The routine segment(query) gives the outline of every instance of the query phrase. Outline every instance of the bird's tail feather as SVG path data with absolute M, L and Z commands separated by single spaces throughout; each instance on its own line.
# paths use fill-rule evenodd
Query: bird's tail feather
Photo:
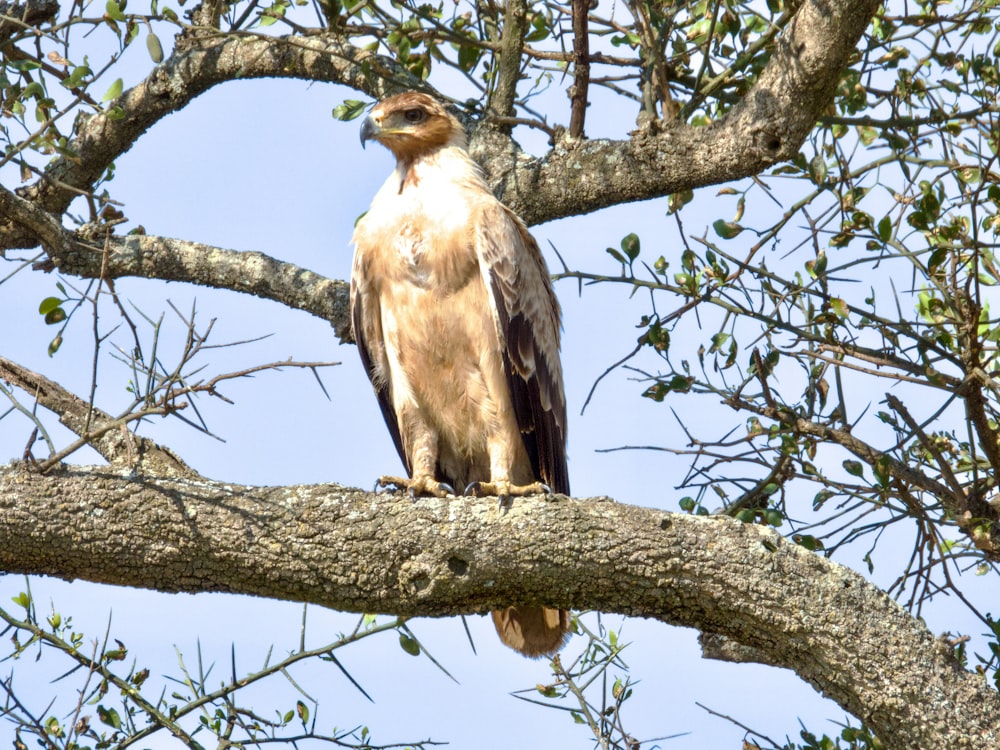
M 502 642 L 530 659 L 553 654 L 563 647 L 567 640 L 571 628 L 569 611 L 559 609 L 531 606 L 512 606 L 502 610 L 493 611 L 492 615 L 497 632 Z

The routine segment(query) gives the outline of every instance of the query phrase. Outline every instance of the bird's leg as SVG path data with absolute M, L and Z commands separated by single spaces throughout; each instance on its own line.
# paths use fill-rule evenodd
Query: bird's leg
M 524 485 L 518 485 L 506 480 L 495 480 L 488 482 L 472 482 L 466 488 L 464 494 L 482 497 L 487 496 L 495 496 L 499 498 L 499 507 L 504 510 L 510 507 L 513 497 L 521 497 L 539 494 L 551 494 L 552 490 L 549 486 L 541 482 L 535 482 Z
M 520 436 L 515 425 L 511 432 L 501 430 L 487 440 L 491 466 L 491 478 L 489 482 L 473 482 L 466 488 L 465 493 L 480 496 L 497 496 L 499 500 L 499 508 L 504 511 L 510 507 L 512 498 L 540 494 L 551 494 L 551 488 L 539 481 L 522 484 L 515 483 L 511 477 L 512 469 L 518 456 L 518 449 L 524 451 L 519 442 Z M 509 438 L 510 434 L 515 435 L 514 439 Z M 527 456 L 522 458 L 526 462 Z
M 411 437 L 411 444 L 407 452 L 411 465 L 411 477 L 407 479 L 393 476 L 383 476 L 378 479 L 376 487 L 394 486 L 399 489 L 408 491 L 411 498 L 422 496 L 449 497 L 455 495 L 455 490 L 449 484 L 436 480 L 435 475 L 437 461 L 438 439 L 436 432 L 423 423 L 415 413 L 408 411 L 403 414 L 411 428 L 408 433 Z
M 433 476 L 418 475 L 408 479 L 389 475 L 383 475 L 377 480 L 376 490 L 392 486 L 399 490 L 406 490 L 413 499 L 420 496 L 450 497 L 455 495 L 455 490 L 449 484 L 437 481 Z

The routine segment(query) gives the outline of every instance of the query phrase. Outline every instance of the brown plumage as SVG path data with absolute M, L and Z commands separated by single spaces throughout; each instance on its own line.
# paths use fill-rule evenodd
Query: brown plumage
M 414 91 L 391 97 L 374 107 L 361 130 L 362 143 L 371 137 L 390 149 L 398 164 L 355 229 L 351 301 L 354 336 L 387 424 L 410 477 L 381 477 L 380 483 L 406 487 L 414 494 L 445 496 L 469 487 L 478 494 L 510 497 L 548 491 L 570 493 L 565 456 L 566 410 L 559 356 L 560 312 L 540 250 L 521 220 L 493 196 L 468 153 L 463 128 L 435 99 Z M 516 605 L 492 614 L 502 642 L 530 657 L 553 653 L 563 645 L 570 628 L 568 611 Z

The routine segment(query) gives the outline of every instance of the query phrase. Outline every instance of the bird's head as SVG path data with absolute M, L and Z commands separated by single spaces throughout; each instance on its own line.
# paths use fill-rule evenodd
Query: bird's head
M 425 94 L 417 92 L 406 92 L 388 98 L 376 105 L 365 120 L 360 133 L 362 146 L 372 138 L 388 148 L 399 161 L 410 161 L 449 145 L 464 147 L 466 142 L 464 130 L 458 120 L 449 113 L 440 102 Z

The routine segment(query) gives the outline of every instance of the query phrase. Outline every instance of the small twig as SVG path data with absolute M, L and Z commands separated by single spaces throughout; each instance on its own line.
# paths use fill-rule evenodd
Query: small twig
M 965 494 L 964 489 L 952 471 L 950 464 L 945 460 L 935 443 L 926 434 L 899 399 L 891 394 L 885 393 L 885 402 L 904 420 L 922 446 L 934 457 L 942 476 L 952 491 L 954 500 L 964 506 Z

